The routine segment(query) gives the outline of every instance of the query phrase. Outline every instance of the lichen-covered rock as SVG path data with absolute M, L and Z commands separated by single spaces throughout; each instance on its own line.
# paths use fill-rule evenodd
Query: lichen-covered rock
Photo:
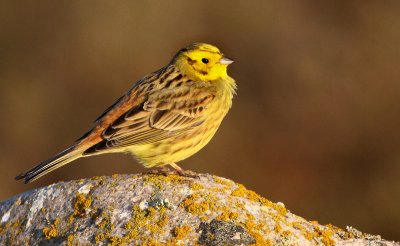
M 316 222 L 310 222 L 289 212 L 282 203 L 273 203 L 240 185 L 230 180 L 210 175 L 201 175 L 197 178 L 190 178 L 173 175 L 139 174 L 141 175 L 114 175 L 110 177 L 97 177 L 92 179 L 57 183 L 46 187 L 21 194 L 0 203 L 0 245 L 138 245 L 400 245 L 396 243 L 383 240 L 378 236 L 367 235 L 349 227 L 343 230 L 331 225 L 321 225 Z

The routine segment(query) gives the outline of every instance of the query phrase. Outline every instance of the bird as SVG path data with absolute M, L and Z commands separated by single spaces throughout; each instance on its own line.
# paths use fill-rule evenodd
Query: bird
M 138 162 L 147 168 L 160 167 L 169 167 L 180 175 L 185 176 L 187 170 L 183 170 L 177 163 L 193 155 L 205 146 L 213 137 L 232 105 L 232 100 L 236 92 L 236 81 L 227 74 L 227 69 L 234 61 L 223 54 L 216 46 L 205 43 L 194 43 L 178 51 L 167 65 L 135 82 L 128 91 L 103 112 L 95 121 L 93 127 L 68 148 L 26 172 L 19 175 L 14 179 L 18 180 L 23 179 L 25 183 L 31 182 L 54 170 L 79 158 L 108 153 L 128 153 L 133 155 Z

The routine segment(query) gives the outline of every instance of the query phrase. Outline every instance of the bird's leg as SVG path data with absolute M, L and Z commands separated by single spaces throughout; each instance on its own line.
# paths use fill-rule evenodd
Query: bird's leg
M 177 175 L 178 175 L 186 177 L 197 178 L 200 176 L 198 174 L 190 170 L 184 170 L 176 164 L 174 163 L 172 163 L 168 165 L 174 169 L 171 170 L 167 165 L 159 167 L 158 169 L 153 169 L 146 173 L 151 174 L 160 174 L 166 176 L 174 174 Z
M 198 174 L 190 170 L 184 170 L 175 163 L 170 163 L 169 165 L 181 176 L 187 177 L 198 178 L 199 176 Z
M 184 171 L 184 170 L 176 164 L 175 163 L 171 163 L 169 164 L 179 175 L 183 176 L 185 175 L 183 175 Z

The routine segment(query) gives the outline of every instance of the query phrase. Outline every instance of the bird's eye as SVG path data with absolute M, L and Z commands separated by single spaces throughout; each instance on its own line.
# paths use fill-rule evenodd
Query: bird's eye
M 202 62 L 205 64 L 206 64 L 210 61 L 206 58 L 202 58 Z

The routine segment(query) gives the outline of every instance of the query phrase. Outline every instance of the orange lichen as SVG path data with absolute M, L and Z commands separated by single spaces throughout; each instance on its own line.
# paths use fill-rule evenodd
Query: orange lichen
M 226 186 L 231 187 L 233 186 L 233 183 L 225 179 L 215 176 L 213 176 L 213 178 L 215 182 Z
M 188 212 L 193 214 L 202 215 L 207 211 L 210 210 L 215 210 L 216 208 L 215 202 L 210 195 L 210 197 L 203 197 L 203 198 L 198 194 L 193 194 L 186 197 L 186 198 L 180 205 L 180 207 L 182 207 Z
M 151 175 L 147 175 L 143 177 L 144 182 L 147 184 L 149 183 L 152 184 L 159 189 L 162 189 L 163 185 L 163 184 L 167 183 L 182 184 L 185 180 L 185 178 L 181 176 L 177 175 L 170 175 L 166 176 L 162 175 L 153 174 Z
M 177 240 L 181 240 L 186 237 L 186 235 L 192 231 L 192 230 L 191 226 L 178 226 L 174 228 L 172 232 L 174 236 L 176 239 Z
M 158 227 L 161 228 L 165 227 L 168 224 L 169 220 L 168 216 L 164 213 L 166 213 L 166 208 L 162 207 L 159 212 L 160 214 L 160 218 L 157 222 Z
M 89 195 L 85 196 L 85 195 L 81 193 L 77 193 L 74 204 L 74 213 L 73 213 L 75 216 L 84 217 L 86 213 L 86 210 L 90 207 L 92 203 L 92 199 Z
M 198 183 L 195 183 L 191 184 L 191 189 L 194 190 L 199 190 L 204 189 L 204 185 Z
M 98 243 L 102 242 L 108 238 L 110 236 L 106 236 L 108 235 L 104 233 L 101 233 L 95 236 L 95 240 L 96 244 L 100 244 Z
M 274 229 L 275 233 L 279 234 L 281 232 L 282 228 L 281 224 L 277 222 L 275 222 L 275 226 Z
M 321 230 L 317 230 L 318 234 L 319 234 L 318 237 L 320 238 L 324 245 L 330 246 L 331 245 L 335 245 L 335 241 L 332 238 L 334 232 L 328 228 L 327 229 Z
M 243 197 L 253 201 L 258 202 L 265 206 L 274 208 L 281 216 L 285 216 L 287 212 L 286 208 L 282 205 L 273 203 L 267 199 L 259 195 L 255 192 L 247 189 L 242 184 L 238 184 L 238 188 L 233 191 L 231 195 L 234 196 Z
M 255 192 L 250 190 L 247 190 L 242 184 L 238 184 L 238 188 L 233 191 L 232 194 L 233 196 L 237 196 L 246 198 L 250 200 L 262 203 L 262 204 L 267 206 L 271 206 L 272 202 L 263 197 L 262 197 Z
M 253 231 L 249 231 L 249 234 L 255 239 L 256 243 L 250 245 L 253 246 L 270 246 L 274 245 L 270 240 L 266 240 L 264 236 L 261 234 L 257 232 Z
M 310 241 L 314 240 L 316 241 L 320 241 L 325 245 L 332 246 L 330 245 L 335 245 L 335 241 L 332 239 L 333 235 L 339 232 L 338 228 L 329 225 L 324 227 L 314 221 L 309 222 L 313 225 L 313 229 L 309 229 L 304 226 L 300 223 L 294 222 L 296 223 L 292 223 L 292 227 L 299 230 L 306 239 Z
M 230 221 L 237 219 L 239 215 L 237 214 L 239 213 L 227 211 L 223 211 L 217 218 L 219 220 L 225 221 L 232 220 Z
M 73 223 L 75 217 L 83 217 L 86 215 L 87 209 L 91 206 L 92 202 L 92 198 L 91 196 L 80 193 L 76 193 L 76 196 L 73 204 L 74 210 L 73 214 L 70 215 L 67 220 L 69 224 Z
M 164 243 L 157 242 L 156 240 L 149 238 L 151 239 L 149 239 L 141 244 L 141 246 L 168 246 L 177 245 L 175 244 L 171 244 L 170 242 Z
M 59 223 L 59 219 L 56 219 L 52 225 L 49 226 L 51 227 L 44 227 L 42 231 L 44 236 L 46 240 L 49 240 L 53 238 L 58 236 L 58 232 L 57 227 Z
M 4 233 L 5 231 L 6 233 L 6 231 L 10 225 L 10 224 L 8 221 L 7 224 L 6 222 L 4 226 L 0 225 L 0 235 Z
M 72 246 L 73 244 L 74 239 L 75 235 L 74 234 L 70 234 L 67 238 L 67 246 Z

